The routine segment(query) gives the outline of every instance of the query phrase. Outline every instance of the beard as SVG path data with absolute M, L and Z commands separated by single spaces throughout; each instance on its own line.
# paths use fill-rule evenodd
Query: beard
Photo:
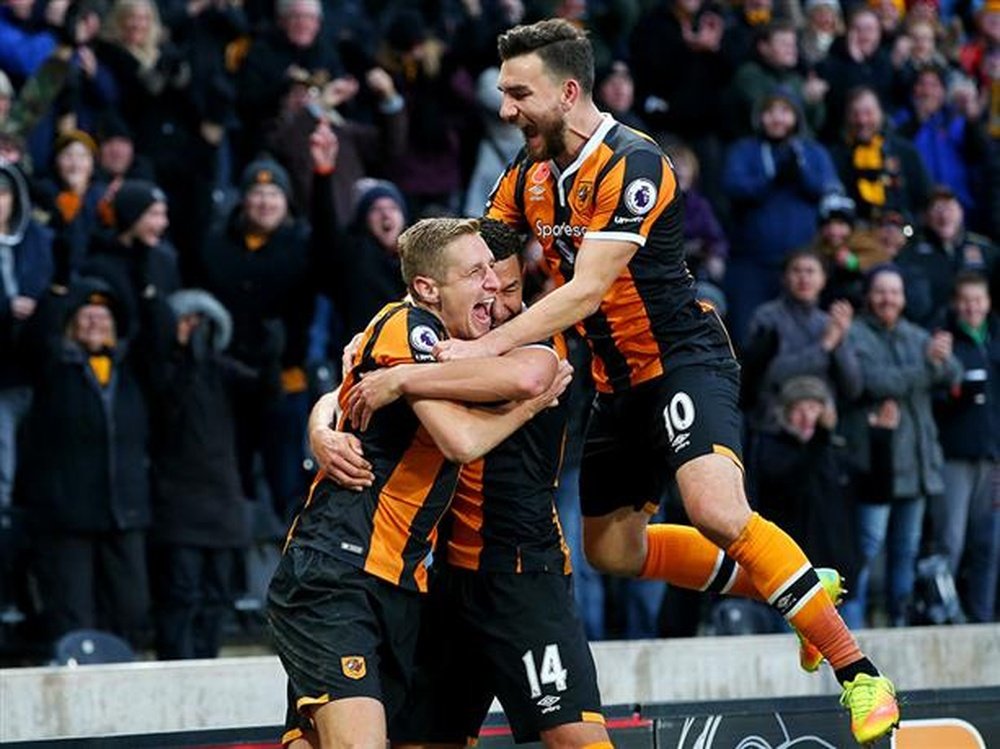
M 531 131 L 541 137 L 541 148 L 533 147 L 529 140 L 529 133 L 522 129 L 529 155 L 536 160 L 541 161 L 555 158 L 566 151 L 565 133 L 566 129 L 565 123 L 560 117 L 551 121 L 539 123 L 530 127 Z

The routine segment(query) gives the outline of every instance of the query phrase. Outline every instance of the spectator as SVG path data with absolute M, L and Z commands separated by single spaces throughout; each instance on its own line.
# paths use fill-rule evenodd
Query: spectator
M 155 177 L 152 165 L 148 158 L 136 152 L 134 140 L 130 129 L 123 119 L 114 112 L 106 113 L 99 124 L 97 134 L 99 143 L 98 150 L 98 180 L 109 187 L 102 200 L 106 205 L 102 219 L 108 227 L 114 222 L 110 210 L 111 201 L 124 180 L 139 180 L 154 181 Z
M 684 197 L 684 238 L 686 262 L 704 296 L 725 299 L 721 287 L 724 278 L 729 251 L 729 242 L 711 205 L 699 189 L 700 165 L 693 150 L 683 143 L 666 144 L 664 149 L 670 156 L 674 164 L 678 186 Z M 720 308 L 720 314 L 724 314 L 725 303 Z M 710 284 L 712 289 L 705 288 Z
M 417 218 L 428 212 L 457 213 L 463 184 L 461 142 L 463 130 L 477 118 L 474 82 L 466 71 L 456 66 L 445 42 L 431 33 L 421 12 L 411 8 L 399 8 L 387 19 L 383 44 L 376 58 L 381 66 L 392 75 L 396 88 L 405 100 L 409 125 L 407 146 L 402 157 L 390 164 L 386 175 L 400 188 L 407 199 L 410 214 Z
M 348 234 L 335 249 L 335 264 L 329 275 L 332 281 L 333 298 L 342 318 L 347 336 L 363 330 L 379 310 L 387 303 L 401 299 L 407 293 L 401 274 L 397 243 L 398 238 L 407 225 L 406 207 L 402 194 L 390 181 L 361 180 L 356 186 L 356 207 Z
M 366 87 L 379 101 L 377 120 L 373 123 L 347 118 L 332 104 L 330 97 L 323 98 L 315 81 L 302 70 L 294 69 L 289 73 L 288 91 L 282 102 L 280 115 L 268 126 L 265 140 L 269 149 L 289 172 L 295 197 L 294 204 L 302 211 L 307 211 L 312 201 L 312 165 L 309 153 L 309 139 L 318 122 L 325 119 L 337 137 L 338 147 L 335 171 L 332 176 L 333 208 L 339 228 L 344 228 L 351 222 L 354 196 L 353 188 L 358 179 L 371 175 L 384 175 L 390 164 L 402 156 L 406 148 L 408 125 L 407 115 L 402 98 L 396 90 L 392 77 L 381 68 L 372 67 L 365 76 Z M 495 182 L 497 171 L 491 177 Z
M 892 211 L 912 216 L 917 215 L 923 210 L 930 195 L 932 184 L 919 154 L 909 141 L 887 130 L 882 106 L 874 89 L 862 87 L 854 90 L 847 96 L 845 138 L 832 149 L 832 156 L 841 180 L 849 196 L 855 201 L 858 216 L 866 221 L 875 219 L 880 212 Z
M 856 352 L 846 338 L 853 319 L 853 309 L 848 302 L 837 300 L 831 305 L 829 313 L 819 310 L 818 303 L 827 277 L 822 259 L 811 250 L 799 249 L 789 254 L 785 262 L 783 280 L 784 290 L 779 297 L 758 307 L 751 321 L 748 351 L 772 350 L 773 354 L 764 362 L 746 365 L 748 371 L 763 370 L 758 388 L 758 403 L 750 422 L 755 429 L 771 432 L 778 431 L 780 410 L 776 405 L 785 383 L 792 378 L 807 376 L 819 379 L 835 401 L 853 402 L 862 392 L 862 376 Z M 769 339 L 765 346 L 762 339 Z
M 935 68 L 946 72 L 949 68 L 949 62 L 937 48 L 937 30 L 933 24 L 925 20 L 910 20 L 906 25 L 903 33 L 893 43 L 892 59 L 896 72 L 893 88 L 892 103 L 894 109 L 906 106 L 910 100 L 916 78 L 920 71 L 929 68 Z
M 524 141 L 519 128 L 500 119 L 499 114 L 502 96 L 497 87 L 499 71 L 498 67 L 489 67 L 480 74 L 476 83 L 476 95 L 483 131 L 483 135 L 479 143 L 475 165 L 466 190 L 463 215 L 476 216 L 481 214 L 498 177 L 512 160 L 523 145 Z
M 702 189 L 715 206 L 721 206 L 724 200 L 721 188 L 722 150 L 718 134 L 721 112 L 718 97 L 705 94 L 722 90 L 729 84 L 734 68 L 722 51 L 725 24 L 722 8 L 709 0 L 669 0 L 651 6 L 638 20 L 629 42 L 638 113 L 651 126 L 653 136 L 669 133 L 689 144 L 698 156 L 702 171 Z
M 947 89 L 945 70 L 935 67 L 927 67 L 917 71 L 913 80 L 912 94 L 908 107 L 898 112 L 894 118 L 898 133 L 912 141 L 934 183 L 948 187 L 956 196 L 972 225 L 979 226 L 987 221 L 986 216 L 979 220 L 979 210 L 984 206 L 980 188 L 982 182 L 982 165 L 986 163 L 990 146 L 985 133 L 979 123 L 980 112 L 978 98 L 975 94 L 960 99 L 966 108 L 961 110 L 946 101 Z
M 839 130 L 851 105 L 850 94 L 854 89 L 863 86 L 871 91 L 878 102 L 888 102 L 891 93 L 894 73 L 889 55 L 881 46 L 882 34 L 879 20 L 874 11 L 863 5 L 854 8 L 849 15 L 846 34 L 834 41 L 827 57 L 817 69 L 817 74 L 831 86 L 826 97 L 827 114 L 824 128 L 819 137 L 825 143 L 834 143 L 840 138 Z
M 112 203 L 113 225 L 110 231 L 96 234 L 91 242 L 90 257 L 83 266 L 88 274 L 103 277 L 129 293 L 120 301 L 135 310 L 141 297 L 148 296 L 151 288 L 158 289 L 161 294 L 170 294 L 179 288 L 180 282 L 176 253 L 164 236 L 169 223 L 166 195 L 154 183 L 138 180 L 124 182 L 115 195 Z
M 11 506 L 17 460 L 17 439 L 18 427 L 28 412 L 31 401 L 31 380 L 20 354 L 20 343 L 24 329 L 36 310 L 38 301 L 50 283 L 54 271 L 51 250 L 52 234 L 31 218 L 31 205 L 25 180 L 16 167 L 0 162 L 0 511 Z
M 955 580 L 961 580 L 964 606 L 972 621 L 988 623 L 994 620 L 1000 552 L 1000 506 L 996 501 L 996 489 L 1000 480 L 1000 321 L 991 311 L 991 297 L 986 280 L 979 274 L 964 272 L 956 277 L 952 309 L 945 328 L 954 337 L 954 353 L 965 369 L 961 382 L 950 389 L 939 388 L 936 400 L 936 413 L 945 460 L 943 494 L 933 497 L 929 508 L 934 549 L 947 555 Z
M 915 303 L 906 315 L 912 320 L 928 328 L 941 322 L 950 301 L 955 277 L 962 271 L 975 271 L 987 278 L 994 293 L 1000 288 L 1000 252 L 988 238 L 966 231 L 964 224 L 964 211 L 955 193 L 941 185 L 933 192 L 926 214 L 925 226 L 922 236 L 899 254 L 897 262 L 907 275 L 908 291 L 912 291 Z
M 246 167 L 241 178 L 242 201 L 234 208 L 225 225 L 212 231 L 205 241 L 200 261 L 201 285 L 220 300 L 233 317 L 232 357 L 247 367 L 260 370 L 266 360 L 266 330 L 278 320 L 285 330 L 285 344 L 281 356 L 283 394 L 276 401 L 259 392 L 243 392 L 236 397 L 237 445 L 244 497 L 259 498 L 254 471 L 255 458 L 260 454 L 274 512 L 283 522 L 289 520 L 305 488 L 302 464 L 304 454 L 303 439 L 308 409 L 305 369 L 310 320 L 313 310 L 321 257 L 333 247 L 330 184 L 337 142 L 327 126 L 319 125 L 313 141 L 314 173 L 312 227 L 289 212 L 290 180 L 286 171 L 275 161 L 261 158 Z
M 609 113 L 619 122 L 631 128 L 645 132 L 649 132 L 649 127 L 635 110 L 634 82 L 629 67 L 624 61 L 615 60 L 608 67 L 599 69 L 595 77 L 595 100 L 601 110 Z
M 235 555 L 250 541 L 236 452 L 235 421 L 231 396 L 237 389 L 265 381 L 276 396 L 279 384 L 280 331 L 272 331 L 263 347 L 270 355 L 263 370 L 250 370 L 224 354 L 232 333 L 231 316 L 214 297 L 200 290 L 182 290 L 170 295 L 168 302 L 176 318 L 176 339 L 164 369 L 158 373 L 154 413 L 153 464 L 154 523 L 151 538 L 156 545 L 160 584 L 155 587 L 157 603 L 157 652 L 161 659 L 217 657 L 225 618 L 232 605 Z
M 74 277 L 84 260 L 92 236 L 99 225 L 99 203 L 106 187 L 94 180 L 97 147 L 91 136 L 83 131 L 74 130 L 63 134 L 57 139 L 54 149 L 54 179 L 38 182 L 39 204 L 50 213 L 49 225 L 55 235 L 54 253 L 56 282 L 65 285 Z
M 839 193 L 830 193 L 821 200 L 819 207 L 819 232 L 808 247 L 824 259 L 828 281 L 821 298 L 827 302 L 837 299 L 846 299 L 856 309 L 862 306 L 861 286 L 864 273 L 873 266 L 892 259 L 871 231 L 856 229 L 855 205 L 853 200 Z
M 105 628 L 139 646 L 149 604 L 145 548 L 146 531 L 150 524 L 147 408 L 140 381 L 143 366 L 156 367 L 154 362 L 138 355 L 132 331 L 136 328 L 119 293 L 100 279 L 83 278 L 71 285 L 67 296 L 48 295 L 33 318 L 31 361 L 36 394 L 27 423 L 23 472 L 25 502 L 37 533 L 36 568 L 48 634 L 54 639 L 69 631 L 82 628 Z M 143 301 L 142 315 L 151 312 L 158 302 L 154 295 Z
M 866 312 L 853 323 L 848 339 L 858 353 L 864 381 L 863 402 L 869 404 L 874 415 L 870 424 L 868 413 L 857 413 L 848 440 L 865 463 L 873 440 L 872 426 L 891 429 L 892 482 L 888 497 L 862 496 L 858 509 L 858 525 L 861 565 L 852 597 L 842 607 L 845 620 L 851 628 L 862 627 L 866 609 L 871 566 L 888 539 L 887 566 L 888 617 L 891 626 L 906 626 L 915 582 L 915 564 L 920 544 L 926 499 L 943 491 L 943 458 L 931 407 L 931 391 L 934 385 L 956 383 L 961 375 L 961 366 L 952 354 L 952 334 L 942 331 L 932 335 L 901 317 L 906 302 L 903 277 L 896 266 L 886 265 L 873 268 L 866 277 Z M 864 470 L 879 469 L 878 465 L 861 465 Z
M 839 185 L 830 157 L 821 145 L 801 133 L 802 116 L 798 101 L 794 94 L 783 89 L 775 89 L 758 102 L 757 135 L 736 141 L 727 151 L 723 185 L 733 207 L 732 251 L 726 279 L 730 327 L 737 343 L 745 341 L 750 318 L 757 307 L 779 294 L 782 262 L 789 251 L 808 242 L 816 230 L 819 201 L 823 194 L 838 189 Z
M 753 117 L 755 103 L 775 88 L 782 87 L 793 92 L 803 106 L 804 118 L 801 131 L 816 134 L 822 126 L 825 116 L 824 97 L 828 88 L 826 82 L 814 75 L 805 78 L 798 70 L 799 60 L 798 42 L 794 26 L 787 22 L 772 22 L 757 28 L 754 56 L 739 66 L 727 93 L 728 102 L 726 120 L 734 137 L 744 137 L 753 133 L 756 126 Z
M 34 15 L 36 0 L 9 0 L 0 10 L 0 68 L 10 76 L 15 87 L 19 88 L 41 65 L 56 47 L 56 39 L 52 32 Z
M 849 482 L 844 440 L 835 434 L 837 412 L 832 394 L 823 379 L 807 375 L 792 376 L 784 382 L 774 402 L 775 413 L 772 418 L 779 428 L 762 436 L 758 447 L 757 476 L 761 513 L 773 518 L 792 535 L 815 564 L 836 569 L 845 580 L 848 591 L 853 587 L 858 564 L 857 551 L 852 541 L 856 536 L 853 494 Z
M 808 0 L 803 4 L 806 17 L 805 26 L 800 35 L 800 48 L 802 60 L 808 69 L 813 69 L 826 59 L 830 48 L 835 39 L 843 34 L 844 26 L 840 3 L 836 0 Z

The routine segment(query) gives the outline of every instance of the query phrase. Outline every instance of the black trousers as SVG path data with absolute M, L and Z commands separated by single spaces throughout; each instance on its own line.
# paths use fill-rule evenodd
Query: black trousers
M 157 650 L 160 659 L 214 658 L 218 655 L 223 627 L 232 603 L 232 579 L 236 550 L 171 545 L 157 548 L 158 575 L 156 616 Z
M 95 628 L 109 631 L 128 640 L 133 647 L 141 645 L 147 621 L 150 602 L 145 544 L 145 531 L 132 530 L 99 533 L 45 534 L 39 538 L 35 566 L 47 621 L 51 628 L 49 633 L 53 640 L 70 631 L 83 628 Z

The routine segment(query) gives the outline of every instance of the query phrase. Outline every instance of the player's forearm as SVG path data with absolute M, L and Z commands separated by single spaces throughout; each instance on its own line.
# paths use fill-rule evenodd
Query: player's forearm
M 545 339 L 570 327 L 597 311 L 606 288 L 600 284 L 578 277 L 550 293 L 512 320 L 493 330 L 483 340 L 494 354 L 506 353 L 514 348 Z
M 324 395 L 317 401 L 309 415 L 308 424 L 308 433 L 311 433 L 318 429 L 324 429 L 329 428 L 334 425 L 337 419 L 339 388 L 331 392 Z
M 475 403 L 494 403 L 504 401 L 519 401 L 539 395 L 550 385 L 558 367 L 557 360 L 550 351 L 536 345 L 529 350 L 515 350 L 503 357 L 451 361 L 437 364 L 406 366 L 400 373 L 400 391 L 402 395 L 420 398 L 444 399 Z
M 500 413 L 470 407 L 449 401 L 413 401 L 414 410 L 447 460 L 458 463 L 466 463 L 476 460 L 486 454 L 528 421 L 537 413 L 538 404 L 533 400 L 520 403 L 504 412 Z

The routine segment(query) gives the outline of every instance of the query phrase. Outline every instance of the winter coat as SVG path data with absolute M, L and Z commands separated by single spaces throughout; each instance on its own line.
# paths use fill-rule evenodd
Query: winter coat
M 32 341 L 38 345 L 30 350 L 35 396 L 27 422 L 22 466 L 18 476 L 19 490 L 34 521 L 47 532 L 98 533 L 147 528 L 150 521 L 148 438 L 149 432 L 145 393 L 141 385 L 141 367 L 155 364 L 149 361 L 138 362 L 132 340 L 121 338 L 105 353 L 113 360 L 110 382 L 101 388 L 89 364 L 85 350 L 64 335 L 67 322 L 93 291 L 111 298 L 112 312 L 119 330 L 131 328 L 125 307 L 118 302 L 111 287 L 98 279 L 85 278 L 71 288 L 68 296 L 46 296 L 32 320 Z M 147 308 L 159 300 L 145 300 Z
M 176 316 L 200 312 L 204 318 L 185 347 L 175 343 L 165 366 L 155 381 L 152 453 L 153 460 L 154 540 L 166 544 L 213 548 L 238 548 L 250 541 L 238 468 L 232 393 L 244 383 L 254 384 L 262 375 L 270 380 L 274 393 L 280 380 L 277 364 L 279 351 L 272 346 L 267 372 L 258 372 L 236 362 L 224 353 L 233 330 L 228 312 L 209 293 L 198 290 L 183 290 L 171 296 L 169 302 Z M 281 345 L 280 336 L 272 336 L 272 344 Z
M 984 276 L 990 284 L 994 300 L 1000 289 L 1000 251 L 987 237 L 969 232 L 962 232 L 951 245 L 947 246 L 927 230 L 919 241 L 908 244 L 895 260 L 905 273 L 906 283 L 907 305 L 906 314 L 908 318 L 926 327 L 940 323 L 950 301 L 956 274 L 965 271 L 974 271 Z
M 813 140 L 794 136 L 777 145 L 759 137 L 743 138 L 730 146 L 726 154 L 722 177 L 723 189 L 732 202 L 733 228 L 731 234 L 732 254 L 774 267 L 780 266 L 788 252 L 809 242 L 816 232 L 818 217 L 818 203 L 823 194 L 841 189 L 838 178 L 826 149 Z
M 864 382 L 862 403 L 874 405 L 886 399 L 894 399 L 899 405 L 900 421 L 892 436 L 893 492 L 895 498 L 909 498 L 941 493 L 944 488 L 942 475 L 943 457 L 932 409 L 931 394 L 933 385 L 958 382 L 963 368 L 953 355 L 941 366 L 928 362 L 925 352 L 930 336 L 927 331 L 902 318 L 892 330 L 887 329 L 867 313 L 854 321 L 849 332 L 849 339 L 859 357 Z M 845 435 L 861 470 L 870 470 L 866 457 L 870 454 L 866 409 L 857 409 L 849 426 L 844 424 Z
M 803 112 L 807 126 L 805 130 L 814 137 L 823 124 L 826 113 L 822 98 L 816 102 L 806 102 L 803 94 L 804 78 L 798 70 L 773 68 L 757 56 L 739 66 L 727 93 L 726 99 L 728 111 L 723 119 L 733 137 L 744 137 L 752 134 L 756 129 L 754 118 L 755 104 L 768 92 L 778 87 L 785 88 L 793 92 L 803 104 Z
M 970 460 L 1000 459 L 1000 319 L 994 314 L 987 318 L 987 340 L 982 344 L 978 343 L 958 325 L 954 315 L 950 315 L 946 328 L 954 335 L 954 354 L 964 368 L 962 380 L 957 386 L 937 389 L 935 401 L 935 410 L 943 451 L 946 459 Z
M 823 351 L 821 341 L 830 316 L 816 306 L 807 306 L 784 294 L 778 298 L 759 307 L 752 318 L 750 328 L 750 340 L 765 335 L 774 335 L 776 339 L 776 352 L 764 368 L 755 420 L 757 427 L 774 431 L 778 426 L 775 411 L 776 400 L 781 387 L 790 377 L 810 375 L 823 379 L 838 400 L 851 401 L 860 396 L 863 384 L 860 363 L 851 343 L 846 338 L 831 352 Z
M 840 138 L 840 130 L 843 126 L 848 94 L 854 88 L 864 86 L 872 88 L 884 104 L 889 101 L 893 86 L 894 70 L 889 53 L 883 48 L 879 48 L 871 57 L 859 62 L 853 59 L 848 50 L 845 36 L 834 39 L 827 57 L 817 67 L 817 75 L 828 83 L 830 87 L 825 98 L 827 114 L 821 134 L 821 141 L 831 144 Z

